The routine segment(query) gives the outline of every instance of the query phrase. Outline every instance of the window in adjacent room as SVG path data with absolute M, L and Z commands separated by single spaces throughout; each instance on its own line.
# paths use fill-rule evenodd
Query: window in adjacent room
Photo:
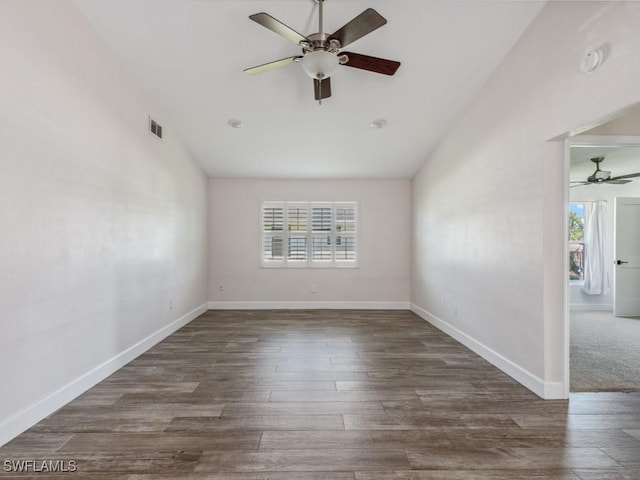
M 569 278 L 571 282 L 580 282 L 584 281 L 584 271 L 585 249 L 584 235 L 585 219 L 585 207 L 584 203 L 576 203 L 572 202 L 569 206 Z
M 267 267 L 357 267 L 357 202 L 264 202 L 262 206 L 262 265 Z

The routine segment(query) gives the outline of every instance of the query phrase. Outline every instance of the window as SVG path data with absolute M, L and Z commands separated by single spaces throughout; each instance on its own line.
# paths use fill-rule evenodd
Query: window
M 322 202 L 264 202 L 262 208 L 262 265 L 268 267 L 355 267 L 357 259 L 357 206 L 355 202 L 326 203 Z
M 585 214 L 585 207 L 583 203 L 570 203 L 569 210 L 569 277 L 570 281 L 584 281 L 584 270 L 585 248 L 584 236 Z

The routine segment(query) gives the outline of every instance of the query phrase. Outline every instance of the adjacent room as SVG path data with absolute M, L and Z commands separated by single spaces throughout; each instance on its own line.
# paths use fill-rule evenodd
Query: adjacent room
M 571 354 L 570 383 L 572 391 L 640 391 L 640 358 L 637 347 L 640 341 L 640 306 L 627 298 L 637 298 L 640 286 L 633 284 L 635 277 L 627 274 L 634 271 L 632 259 L 627 258 L 626 245 L 634 246 L 638 243 L 632 230 L 634 222 L 625 217 L 627 208 L 640 202 L 640 183 L 635 175 L 640 171 L 640 114 L 636 108 L 616 119 L 574 137 L 570 148 L 569 267 L 570 290 L 569 294 Z
M 638 377 L 638 258 L 640 163 L 640 88 L 640 1 L 387 1 L 375 0 L 0 0 L 0 52 L 5 67 L 0 78 L 0 329 L 0 460 L 5 478 L 171 479 L 438 480 L 640 478 L 640 387 Z

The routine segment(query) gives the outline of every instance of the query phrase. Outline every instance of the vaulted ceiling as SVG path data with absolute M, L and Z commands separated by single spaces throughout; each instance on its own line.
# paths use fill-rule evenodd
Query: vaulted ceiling
M 394 77 L 341 66 L 332 77 L 332 96 L 319 105 L 313 97 L 313 83 L 298 63 L 251 77 L 242 69 L 302 53 L 298 46 L 247 18 L 252 14 L 266 12 L 305 36 L 318 31 L 318 6 L 314 0 L 74 0 L 148 99 L 152 115 L 182 139 L 208 174 L 217 177 L 304 178 L 411 178 L 442 136 L 468 106 L 545 2 L 525 1 L 326 0 L 324 4 L 324 32 L 332 33 L 367 8 L 375 8 L 389 23 L 348 46 L 349 51 L 402 62 Z M 385 128 L 371 128 L 371 122 L 380 119 L 386 120 Z M 231 128 L 227 123 L 233 119 L 242 121 L 243 128 Z

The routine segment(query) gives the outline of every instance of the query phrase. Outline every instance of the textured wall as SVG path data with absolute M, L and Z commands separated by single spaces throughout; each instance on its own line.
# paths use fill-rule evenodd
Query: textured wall
M 446 136 L 438 149 L 430 156 L 413 182 L 413 249 L 412 302 L 480 344 L 503 364 L 511 367 L 541 395 L 555 396 L 564 390 L 565 361 L 564 306 L 564 219 L 566 215 L 563 144 L 548 140 L 601 119 L 640 100 L 637 84 L 640 79 L 640 31 L 635 26 L 640 19 L 640 4 L 636 2 L 549 2 L 517 43 L 470 108 Z M 579 61 L 584 51 L 604 45 L 608 56 L 598 70 L 587 76 L 579 70 Z
M 225 302 L 401 302 L 408 306 L 410 267 L 410 180 L 370 181 L 359 180 L 313 181 L 291 180 L 235 180 L 211 179 L 210 184 L 210 288 L 209 301 Z M 359 226 L 358 268 L 300 268 L 294 269 L 262 268 L 260 255 L 261 235 L 261 203 L 268 200 L 279 201 L 357 201 Z M 221 284 L 225 291 L 218 290 Z
M 2 428 L 51 395 L 173 321 L 206 303 L 207 278 L 206 233 L 206 178 L 168 127 L 163 142 L 147 133 L 149 109 L 71 2 L 0 1 L 0 55 L 3 60 L 3 72 L 0 76 L 0 263 L 0 376 L 3 384 L 0 399 L 0 444 Z

